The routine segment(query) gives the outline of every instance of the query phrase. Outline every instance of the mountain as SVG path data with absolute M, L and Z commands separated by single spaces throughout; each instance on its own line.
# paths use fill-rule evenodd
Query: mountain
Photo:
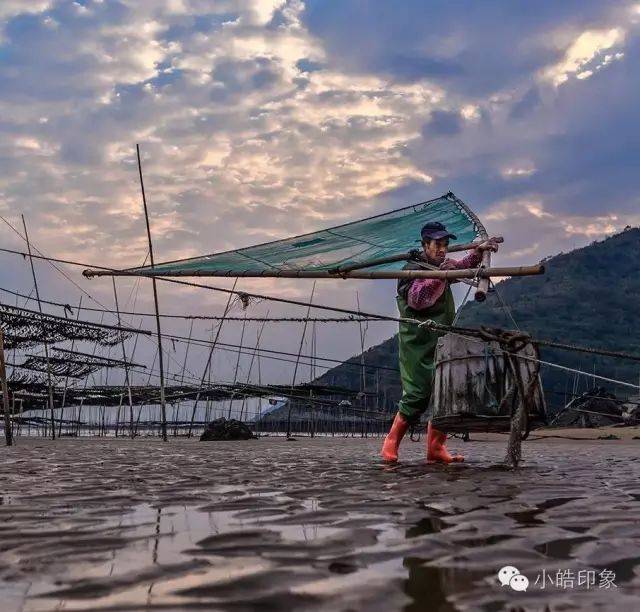
M 469 302 L 463 307 L 458 324 L 469 327 L 487 325 L 513 329 L 514 325 L 506 308 L 519 327 L 535 338 L 640 355 L 640 228 L 628 228 L 623 232 L 580 249 L 547 258 L 544 262 L 546 273 L 540 276 L 513 277 L 498 283 L 496 292 L 490 294 L 484 303 Z M 382 367 L 386 369 L 366 368 L 366 389 L 375 392 L 378 388 L 380 406 L 393 410 L 401 392 L 397 368 L 398 345 L 396 336 L 324 373 L 316 383 L 361 389 L 358 364 L 362 356 L 365 365 Z M 640 373 L 640 362 L 576 352 L 540 347 L 542 360 L 606 377 L 638 384 Z M 550 411 L 562 407 L 571 394 L 580 393 L 593 386 L 603 386 L 620 397 L 628 397 L 634 389 L 544 365 L 541 374 Z

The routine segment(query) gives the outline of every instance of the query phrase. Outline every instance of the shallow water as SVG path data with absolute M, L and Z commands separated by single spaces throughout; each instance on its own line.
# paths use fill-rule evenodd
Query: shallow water
M 329 610 L 539 610 L 638 609 L 640 590 L 640 441 L 598 441 L 538 440 L 524 444 L 525 461 L 517 471 L 500 466 L 505 444 L 498 442 L 451 442 L 468 457 L 466 463 L 447 466 L 425 464 L 421 443 L 404 442 L 402 463 L 389 468 L 378 461 L 379 440 L 331 438 L 288 441 L 266 437 L 257 441 L 217 443 L 175 439 L 165 444 L 155 440 L 19 440 L 17 447 L 1 450 L 0 559 L 0 594 L 3 610 L 135 610 L 139 609 L 274 610 L 290 609 Z M 531 581 L 525 593 L 499 583 L 496 572 L 505 565 L 515 566 Z M 614 586 L 600 586 L 603 570 L 615 573 Z M 593 575 L 596 583 L 578 583 L 578 578 Z M 555 584 L 558 571 L 564 572 L 564 582 Z

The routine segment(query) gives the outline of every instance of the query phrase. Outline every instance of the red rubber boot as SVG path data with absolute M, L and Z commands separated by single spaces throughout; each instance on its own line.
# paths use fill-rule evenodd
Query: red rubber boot
M 429 421 L 427 429 L 427 461 L 448 463 L 455 462 L 460 462 L 464 460 L 463 455 L 451 455 L 446 447 L 446 433 L 440 431 L 432 427 L 431 421 Z
M 383 460 L 389 462 L 397 462 L 398 458 L 398 451 L 400 443 L 402 439 L 408 430 L 409 424 L 399 411 L 395 417 L 391 428 L 384 441 L 381 453 Z

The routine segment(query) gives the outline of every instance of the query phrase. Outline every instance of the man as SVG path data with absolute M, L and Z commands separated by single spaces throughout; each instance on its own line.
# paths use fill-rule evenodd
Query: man
M 400 443 L 411 424 L 416 424 L 428 407 L 433 382 L 436 342 L 442 334 L 414 324 L 402 322 L 399 326 L 399 362 L 403 393 L 392 427 L 384 442 L 381 455 L 385 461 L 397 461 Z M 455 316 L 455 305 L 449 281 L 444 279 L 399 279 L 397 301 L 400 317 L 432 321 L 451 326 Z M 449 239 L 457 239 L 440 222 L 430 222 L 421 229 L 421 241 L 423 249 L 420 255 L 423 261 L 444 270 L 470 268 L 480 265 L 484 249 L 495 253 L 498 249 L 497 239 L 492 238 L 480 244 L 464 258 L 458 261 L 446 258 Z M 462 456 L 450 454 L 446 447 L 446 434 L 434 428 L 429 420 L 427 428 L 427 460 L 447 463 L 464 460 Z M 411 261 L 403 269 L 423 269 L 419 262 Z

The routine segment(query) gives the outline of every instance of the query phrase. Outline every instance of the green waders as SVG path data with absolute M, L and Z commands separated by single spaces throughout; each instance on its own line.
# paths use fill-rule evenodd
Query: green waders
M 402 397 L 397 408 L 409 423 L 417 423 L 428 407 L 433 385 L 435 351 L 438 338 L 444 334 L 432 331 L 413 323 L 400 322 L 399 327 L 399 363 L 402 388 Z M 452 325 L 455 315 L 455 302 L 448 282 L 444 293 L 431 308 L 419 311 L 410 308 L 404 298 L 398 294 L 397 301 L 400 316 L 424 321 L 431 320 L 441 324 Z

